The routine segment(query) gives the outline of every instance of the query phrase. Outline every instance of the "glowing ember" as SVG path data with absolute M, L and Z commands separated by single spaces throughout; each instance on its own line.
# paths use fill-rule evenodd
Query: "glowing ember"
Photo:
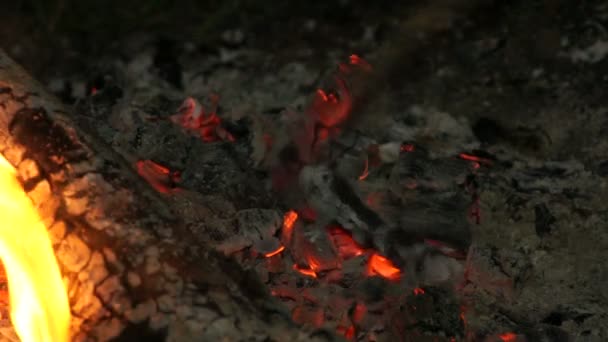
M 283 225 L 283 229 L 291 231 L 298 217 L 298 215 L 295 211 L 291 210 L 286 213 L 284 217 Z
M 337 332 L 345 337 L 345 338 L 349 340 L 353 340 L 355 336 L 355 327 L 351 325 L 350 327 L 346 328 L 342 327 L 338 327 L 337 330 Z
M 504 333 L 498 336 L 504 342 L 512 342 L 516 341 L 517 337 L 517 335 L 511 332 L 507 332 L 509 333 Z
M 180 176 L 179 172 L 172 172 L 167 168 L 150 160 L 141 160 L 136 163 L 137 173 L 142 177 L 160 193 L 169 193 L 177 190 L 174 184 L 180 181 Z
M 315 271 L 311 269 L 308 269 L 300 267 L 296 264 L 294 264 L 293 267 L 293 269 L 304 275 L 314 278 L 317 278 L 317 275 Z
M 469 154 L 464 153 L 460 153 L 458 157 L 464 160 L 466 160 L 474 162 L 483 164 L 490 165 L 492 164 L 492 161 L 488 159 Z
M 291 210 L 284 214 L 283 222 L 282 235 L 283 241 L 285 244 L 289 244 L 293 232 L 293 228 L 298 218 L 298 214 L 295 211 Z
M 341 63 L 338 67 L 339 72 L 335 77 L 335 92 L 327 92 L 322 89 L 318 89 L 309 112 L 322 126 L 328 128 L 338 126 L 346 120 L 351 112 L 353 101 L 352 95 L 348 87 L 345 79 L 346 75 L 351 73 L 354 69 L 358 69 L 367 72 L 371 71 L 371 65 L 356 55 L 351 55 L 349 59 L 349 64 Z
M 415 148 L 413 144 L 402 144 L 400 148 L 400 151 L 403 152 L 412 152 L 416 149 Z
M 384 257 L 376 253 L 374 253 L 370 258 L 368 262 L 367 273 L 368 276 L 379 275 L 390 280 L 398 280 L 401 276 L 401 271 L 393 265 L 391 261 Z
M 306 257 L 310 269 L 316 272 L 317 271 L 321 268 L 322 263 L 312 254 L 314 253 L 308 253 Z
M 340 227 L 336 226 L 329 227 L 329 233 L 333 243 L 339 254 L 342 259 L 349 259 L 361 255 L 365 252 L 363 248 L 358 245 L 347 231 Z
M 421 295 L 425 293 L 425 291 L 421 288 L 415 288 L 413 291 L 415 296 L 420 295 Z
M 362 174 L 360 175 L 358 179 L 360 180 L 364 180 L 368 177 L 369 173 L 369 162 L 368 158 L 366 158 L 365 163 L 364 169 Z
M 467 325 L 466 316 L 465 307 L 461 305 L 459 317 L 462 322 L 464 327 L 468 326 Z
M 276 250 L 265 254 L 265 257 L 269 258 L 278 254 L 282 252 L 285 248 L 285 246 L 281 246 Z
M 365 71 L 370 72 L 372 71 L 372 68 L 370 64 L 357 55 L 356 54 L 352 54 L 349 58 L 350 64 L 352 65 L 356 65 L 364 69 Z
M 217 109 L 219 100 L 219 96 L 212 96 L 211 100 L 212 102 L 211 110 L 207 111 L 199 102 L 191 97 L 187 98 L 180 107 L 177 114 L 171 116 L 170 120 L 188 130 L 199 133 L 201 138 L 205 142 L 211 142 L 220 140 L 229 141 L 235 141 L 234 137 L 221 126 L 221 121 L 217 113 Z
M 352 98 L 344 80 L 342 78 L 336 77 L 337 95 L 333 93 L 327 93 L 321 89 L 318 90 L 311 109 L 316 116 L 319 122 L 325 127 L 332 127 L 341 124 L 348 116 L 352 108 Z
M 353 322 L 358 323 L 360 323 L 363 319 L 366 313 L 367 313 L 367 309 L 365 305 L 361 303 L 357 303 L 354 309 L 352 314 L 352 318 Z
M 11 314 L 11 320 L 22 342 L 59 342 L 68 341 L 69 337 L 70 311 L 66 288 L 65 288 L 46 228 L 39 217 L 36 210 L 17 179 L 15 169 L 0 154 L 0 215 L 2 222 L 0 229 L 0 256 L 5 267 L 8 278 Z

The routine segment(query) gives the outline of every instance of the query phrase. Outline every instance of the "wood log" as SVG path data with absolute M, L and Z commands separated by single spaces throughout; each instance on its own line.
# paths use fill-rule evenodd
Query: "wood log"
M 338 338 L 322 331 L 305 331 L 294 325 L 257 278 L 235 263 L 202 244 L 171 211 L 170 206 L 135 173 L 133 167 L 89 130 L 77 124 L 70 109 L 65 107 L 4 53 L 0 50 L 0 152 L 17 170 L 24 189 L 33 201 L 49 231 L 54 249 L 67 289 L 72 314 L 71 333 L 73 341 L 218 341 L 289 341 L 334 340 Z

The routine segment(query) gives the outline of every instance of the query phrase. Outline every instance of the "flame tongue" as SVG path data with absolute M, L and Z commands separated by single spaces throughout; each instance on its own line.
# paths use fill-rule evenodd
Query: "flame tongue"
M 64 342 L 69 340 L 70 310 L 67 295 L 47 232 L 36 211 L 17 179 L 15 169 L 0 154 L 0 216 L 2 220 L 0 227 L 0 257 L 5 267 L 8 279 L 12 323 L 22 342 Z

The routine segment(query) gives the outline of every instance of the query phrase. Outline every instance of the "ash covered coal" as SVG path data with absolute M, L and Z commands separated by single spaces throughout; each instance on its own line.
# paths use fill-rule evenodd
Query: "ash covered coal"
M 422 145 L 402 142 L 384 142 L 357 129 L 349 120 L 354 95 L 351 91 L 352 71 L 371 73 L 371 66 L 354 54 L 347 64 L 340 64 L 334 76 L 335 90 L 317 91 L 307 109 L 282 112 L 280 121 L 262 127 L 251 120 L 245 123 L 245 134 L 231 134 L 230 128 L 235 119 L 221 110 L 221 101 L 215 98 L 205 105 L 190 96 L 180 104 L 177 94 L 140 91 L 119 99 L 108 99 L 101 90 L 78 105 L 86 112 L 94 108 L 112 117 L 110 125 L 98 127 L 100 134 L 136 166 L 141 176 L 160 192 L 169 196 L 174 207 L 210 245 L 257 272 L 273 294 L 285 302 L 295 322 L 305 325 L 330 328 L 350 339 L 373 338 L 403 338 L 419 334 L 417 313 L 411 311 L 409 319 L 398 315 L 406 307 L 414 310 L 408 299 L 425 295 L 426 289 L 442 289 L 442 300 L 458 301 L 454 288 L 462 279 L 464 259 L 470 240 L 468 209 L 473 203 L 465 183 L 479 167 L 456 155 L 431 155 Z M 462 325 L 440 324 L 432 328 L 447 336 L 463 336 Z M 99 114 L 82 116 L 83 124 L 92 125 Z M 432 296 L 427 296 L 429 311 L 434 311 Z M 449 315 L 459 317 L 456 304 Z
M 328 327 L 350 339 L 405 339 L 424 334 L 470 339 L 473 333 L 489 336 L 501 329 L 522 330 L 519 323 L 504 325 L 469 318 L 478 305 L 471 298 L 485 302 L 489 298 L 514 298 L 530 278 L 529 250 L 511 257 L 518 267 L 506 274 L 503 266 L 495 267 L 495 256 L 473 252 L 475 226 L 493 222 L 483 195 L 497 191 L 508 196 L 521 196 L 525 207 L 532 192 L 551 193 L 568 191 L 567 183 L 583 170 L 574 163 L 528 161 L 505 151 L 483 152 L 467 122 L 436 110 L 413 106 L 403 114 L 412 120 L 383 119 L 381 123 L 392 122 L 385 131 L 369 126 L 359 127 L 348 122 L 349 105 L 354 102 L 344 81 L 338 81 L 336 94 L 326 91 L 313 93 L 309 109 L 242 115 L 236 105 L 224 110 L 222 101 L 203 104 L 176 91 L 144 91 L 110 101 L 109 107 L 95 105 L 96 101 L 104 101 L 103 90 L 80 103 L 86 109 L 106 110 L 114 125 L 100 126 L 99 132 L 131 161 L 149 166 L 142 176 L 160 190 L 169 193 L 176 211 L 191 222 L 190 227 L 217 249 L 257 272 L 272 293 L 284 302 L 296 322 L 307 326 Z M 556 217 L 548 222 L 546 209 L 540 211 L 539 232 L 545 237 L 548 224 L 555 227 Z M 327 113 L 343 118 L 332 121 L 317 113 Z M 357 319 L 352 317 L 354 309 L 367 312 Z M 439 303 L 445 300 L 454 302 L 451 310 Z M 239 132 L 230 132 L 235 123 L 245 128 Z M 85 123 L 94 123 L 93 116 L 83 116 Z M 339 67 L 336 77 L 345 77 Z M 432 323 L 425 323 L 425 317 L 432 317 Z M 339 104 L 346 97 L 347 105 Z

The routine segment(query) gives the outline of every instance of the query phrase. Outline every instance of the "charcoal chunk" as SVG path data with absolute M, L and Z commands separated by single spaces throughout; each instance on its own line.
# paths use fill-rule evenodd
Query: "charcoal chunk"
M 486 143 L 491 145 L 496 143 L 504 138 L 505 134 L 505 130 L 500 124 L 493 120 L 488 118 L 482 117 L 472 126 L 472 130 L 474 134 L 482 143 Z
M 604 160 L 606 161 L 602 161 L 597 167 L 596 171 L 599 176 L 606 177 L 608 176 L 608 160 Z
M 535 229 L 538 236 L 542 237 L 551 232 L 553 228 L 553 225 L 556 221 L 555 217 L 552 215 L 546 205 L 544 203 L 535 206 L 534 211 L 535 209 Z

